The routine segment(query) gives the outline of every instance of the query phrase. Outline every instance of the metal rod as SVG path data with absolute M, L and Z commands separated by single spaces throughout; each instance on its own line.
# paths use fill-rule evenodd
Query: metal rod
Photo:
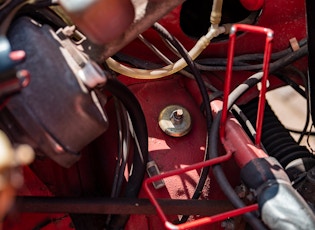
M 228 51 L 227 71 L 226 72 L 224 92 L 223 102 L 222 115 L 220 125 L 220 137 L 223 142 L 225 136 L 228 105 L 228 97 L 230 93 L 230 87 L 231 83 L 234 53 L 236 37 L 236 32 L 241 31 L 249 32 L 253 33 L 266 34 L 265 50 L 264 54 L 263 71 L 263 76 L 259 98 L 258 110 L 256 126 L 256 132 L 255 145 L 260 146 L 262 126 L 263 119 L 264 113 L 265 100 L 265 96 L 267 88 L 267 80 L 269 72 L 269 64 L 271 53 L 271 49 L 273 37 L 273 31 L 270 29 L 262 27 L 250 25 L 240 24 L 236 24 L 231 27 L 229 46 Z
M 17 197 L 15 204 L 16 207 L 19 212 L 36 213 L 61 213 L 110 214 L 140 214 L 149 215 L 156 214 L 156 210 L 148 199 L 126 198 L 89 198 L 79 197 L 75 198 L 65 197 L 30 197 Z M 158 199 L 158 201 L 165 213 L 169 215 L 173 214 L 188 215 L 212 215 L 229 210 L 233 208 L 229 201 L 217 200 L 188 200 L 166 199 Z
M 164 209 L 162 207 L 151 191 L 149 186 L 152 182 L 176 175 L 179 175 L 192 170 L 198 169 L 216 164 L 221 163 L 228 160 L 232 157 L 232 153 L 228 151 L 225 155 L 209 160 L 201 162 L 196 163 L 187 167 L 174 170 L 149 178 L 147 178 L 144 182 L 144 187 L 147 194 L 151 202 L 155 207 L 158 215 L 165 224 L 169 223 Z M 190 215 L 192 214 L 187 214 Z

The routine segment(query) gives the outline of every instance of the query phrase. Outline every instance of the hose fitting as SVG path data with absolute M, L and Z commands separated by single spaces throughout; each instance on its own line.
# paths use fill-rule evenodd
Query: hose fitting
M 256 158 L 244 166 L 241 171 L 241 176 L 245 184 L 250 188 L 255 190 L 257 194 L 257 197 L 263 222 L 272 230 L 289 229 L 315 229 L 315 217 L 312 211 L 308 205 L 296 190 L 294 190 L 287 175 L 284 170 L 276 159 L 272 157 L 268 157 L 266 158 Z

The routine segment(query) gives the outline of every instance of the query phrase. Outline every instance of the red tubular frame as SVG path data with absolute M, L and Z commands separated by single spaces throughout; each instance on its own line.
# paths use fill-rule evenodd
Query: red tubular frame
M 218 113 L 222 107 L 222 116 L 220 122 L 220 138 L 227 152 L 226 154 L 213 159 L 191 165 L 185 168 L 173 170 L 147 179 L 144 182 L 144 188 L 151 202 L 155 207 L 159 216 L 167 229 L 184 229 L 191 228 L 223 220 L 249 212 L 257 210 L 259 205 L 255 204 L 251 205 L 245 207 L 222 213 L 209 217 L 205 217 L 181 224 L 175 225 L 169 222 L 161 207 L 151 191 L 149 185 L 154 182 L 165 178 L 186 173 L 186 172 L 221 163 L 230 159 L 233 152 L 238 165 L 242 168 L 247 163 L 254 158 L 267 156 L 259 147 L 260 146 L 261 134 L 265 103 L 265 95 L 267 87 L 267 81 L 269 69 L 269 63 L 271 52 L 271 42 L 273 38 L 273 31 L 269 29 L 261 27 L 248 25 L 237 24 L 232 26 L 231 30 L 228 54 L 227 69 L 225 82 L 223 103 L 216 101 L 212 101 L 214 113 Z M 228 97 L 230 93 L 231 78 L 236 34 L 239 30 L 250 32 L 266 34 L 265 52 L 264 59 L 262 85 L 260 92 L 256 128 L 256 137 L 255 142 L 256 146 L 253 146 L 247 136 L 238 135 L 243 129 L 231 118 L 227 119 L 228 108 Z M 227 120 L 229 129 L 226 137 L 226 124 Z
M 259 98 L 256 127 L 256 132 L 255 145 L 260 146 L 262 127 L 264 112 L 265 102 L 266 98 L 267 82 L 269 70 L 269 63 L 271 54 L 271 50 L 273 37 L 274 32 L 270 29 L 251 25 L 239 24 L 234 24 L 231 29 L 229 46 L 228 51 L 227 69 L 226 73 L 225 82 L 224 93 L 222 114 L 220 128 L 220 136 L 221 140 L 224 140 L 225 134 L 225 127 L 227 118 L 228 108 L 228 97 L 230 93 L 232 73 L 234 54 L 236 35 L 236 31 L 242 31 L 262 34 L 266 34 L 266 38 L 264 55 L 263 70 L 263 77 L 261 83 L 261 88 Z
M 168 221 L 168 220 L 157 200 L 154 196 L 150 189 L 149 184 L 162 179 L 176 175 L 179 175 L 189 171 L 198 169 L 216 164 L 218 164 L 228 160 L 232 157 L 232 152 L 228 151 L 225 155 L 209 160 L 191 165 L 185 168 L 178 169 L 171 171 L 149 178 L 144 181 L 144 188 L 151 202 L 155 206 L 158 215 L 164 224 L 165 228 L 174 230 L 175 229 L 183 229 L 192 228 L 204 225 L 223 220 L 236 216 L 249 212 L 255 211 L 258 209 L 258 205 L 256 204 L 237 209 L 208 217 L 204 217 L 193 221 L 181 224 L 175 225 Z

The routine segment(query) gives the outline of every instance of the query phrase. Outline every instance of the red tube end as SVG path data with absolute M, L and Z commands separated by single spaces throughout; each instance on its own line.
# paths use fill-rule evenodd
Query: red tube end
M 245 8 L 250 11 L 254 11 L 258 10 L 262 8 L 264 4 L 264 0 L 240 0 L 240 1 Z

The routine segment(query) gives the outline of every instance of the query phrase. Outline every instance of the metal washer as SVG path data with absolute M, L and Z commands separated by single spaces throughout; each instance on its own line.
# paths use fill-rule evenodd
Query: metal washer
M 159 119 L 159 125 L 163 132 L 164 132 L 168 135 L 174 137 L 181 137 L 189 133 L 190 130 L 192 125 L 191 118 L 190 114 L 186 108 L 180 105 L 169 105 L 160 112 Z M 174 118 L 174 114 L 176 114 L 176 111 L 180 111 L 180 117 L 176 116 Z

